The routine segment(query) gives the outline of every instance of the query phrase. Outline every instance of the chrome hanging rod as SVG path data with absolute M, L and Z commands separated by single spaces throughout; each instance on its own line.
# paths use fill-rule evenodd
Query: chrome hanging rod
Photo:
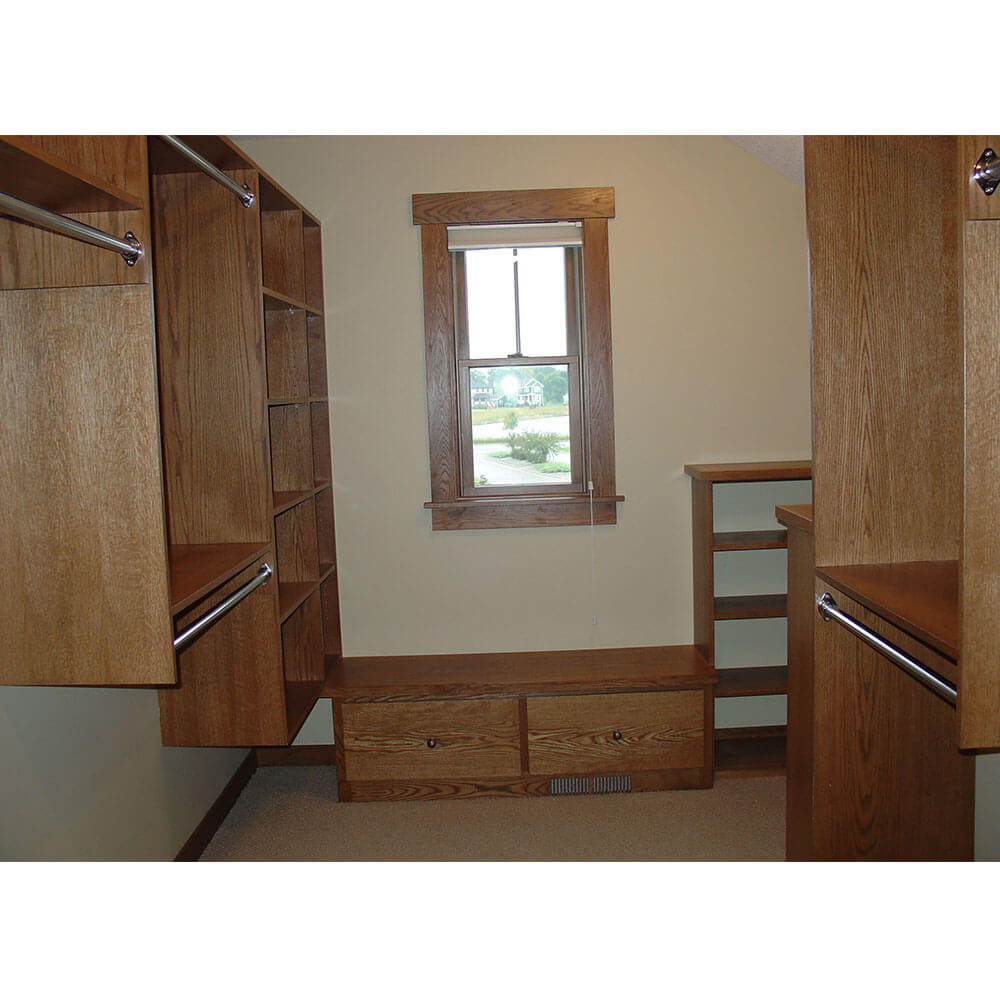
M 829 593 L 825 593 L 815 601 L 819 612 L 824 621 L 835 620 L 853 634 L 876 650 L 913 677 L 952 704 L 957 702 L 957 690 L 954 686 L 852 617 L 840 610 Z
M 269 580 L 272 574 L 272 568 L 265 562 L 253 578 L 203 615 L 176 636 L 173 641 L 174 650 L 179 651 L 204 632 L 251 593 Z
M 78 221 L 16 198 L 8 194 L 0 193 L 0 214 L 8 215 L 36 225 L 51 231 L 94 246 L 118 252 L 129 266 L 133 266 L 143 255 L 143 247 L 132 232 L 127 232 L 123 238 L 117 238 L 105 232 Z
M 1000 159 L 996 155 L 993 149 L 988 147 L 983 152 L 973 169 L 972 179 L 976 181 L 987 196 L 992 195 L 1000 182 Z
M 255 198 L 253 191 L 245 184 L 239 185 L 221 170 L 175 136 L 162 135 L 160 138 L 186 157 L 211 178 L 234 193 L 245 207 L 249 208 L 253 205 Z

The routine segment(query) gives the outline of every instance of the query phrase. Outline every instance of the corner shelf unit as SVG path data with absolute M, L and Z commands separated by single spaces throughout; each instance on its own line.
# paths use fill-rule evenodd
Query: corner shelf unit
M 744 531 L 715 531 L 714 489 L 717 484 L 742 483 L 766 483 L 811 480 L 810 461 L 782 462 L 687 464 L 684 471 L 692 480 L 694 616 L 694 644 L 710 665 L 715 666 L 715 623 L 721 621 L 779 618 L 787 617 L 787 594 L 756 594 L 718 597 L 715 592 L 715 553 L 787 549 L 787 531 L 773 528 Z M 716 730 L 716 768 L 771 773 L 784 769 L 784 726 L 771 726 Z M 787 664 L 719 669 L 715 698 L 746 697 L 787 694 Z
M 273 581 L 246 600 L 247 612 L 232 612 L 211 630 L 219 637 L 199 641 L 178 654 L 180 685 L 160 692 L 162 734 L 165 745 L 282 745 L 290 743 L 313 707 L 326 680 L 327 659 L 341 652 L 320 233 L 319 222 L 229 141 L 218 137 L 184 137 L 180 141 L 254 195 L 249 205 L 160 139 L 149 139 L 154 232 L 159 250 L 155 271 L 168 534 L 172 550 L 185 555 L 191 582 L 210 575 L 216 587 L 239 585 L 265 560 L 273 569 Z M 192 608 L 174 621 L 181 627 L 211 584 L 204 583 L 178 609 Z M 211 576 L 212 561 L 229 561 Z

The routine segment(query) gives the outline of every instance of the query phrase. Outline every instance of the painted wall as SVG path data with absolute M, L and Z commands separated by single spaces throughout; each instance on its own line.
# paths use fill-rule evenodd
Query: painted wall
M 691 642 L 692 625 L 690 489 L 684 462 L 800 458 L 810 453 L 809 332 L 803 196 L 801 189 L 720 137 L 437 137 L 409 136 L 264 139 L 242 143 L 248 152 L 323 222 L 338 545 L 345 652 L 349 655 L 600 647 Z M 429 496 L 419 231 L 410 221 L 410 196 L 416 192 L 613 185 L 618 216 L 609 225 L 618 488 L 626 497 L 617 526 L 433 533 L 424 503 Z M 729 163 L 739 181 L 730 185 L 712 169 L 721 160 Z
M 153 691 L 120 689 L 0 688 L 0 861 L 171 860 L 182 847 L 246 755 L 246 750 L 163 748 L 160 744 L 157 696 Z

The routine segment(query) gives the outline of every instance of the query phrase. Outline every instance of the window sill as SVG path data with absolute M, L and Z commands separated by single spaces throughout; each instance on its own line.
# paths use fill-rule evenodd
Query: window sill
M 503 528 L 602 525 L 617 524 L 617 504 L 624 501 L 624 496 L 603 496 L 591 498 L 586 495 L 538 495 L 530 496 L 477 498 L 424 503 L 424 507 L 432 512 L 432 530 L 457 530 Z

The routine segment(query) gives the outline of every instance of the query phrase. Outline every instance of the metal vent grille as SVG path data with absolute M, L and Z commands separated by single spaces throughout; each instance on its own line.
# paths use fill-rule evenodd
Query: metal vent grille
M 587 794 L 588 790 L 589 779 L 585 777 L 550 778 L 550 794 L 555 795 L 580 794 Z
M 631 792 L 632 788 L 631 775 L 614 775 L 612 776 L 595 776 L 593 779 L 593 793 L 597 794 L 604 793 L 612 793 Z
M 550 778 L 550 794 L 555 795 L 623 793 L 631 792 L 632 788 L 631 775 L 613 775 L 611 776 L 573 777 Z

